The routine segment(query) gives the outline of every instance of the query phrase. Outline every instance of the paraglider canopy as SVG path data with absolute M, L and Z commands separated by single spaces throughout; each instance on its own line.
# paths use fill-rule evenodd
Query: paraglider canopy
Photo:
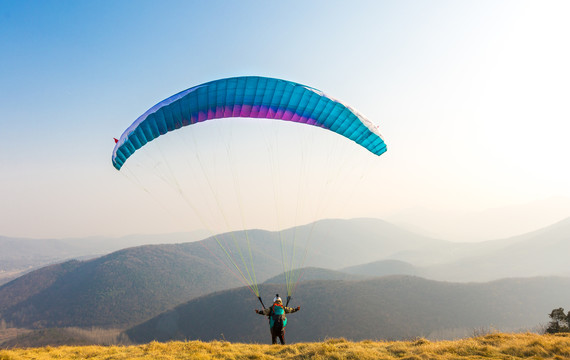
M 290 81 L 256 76 L 247 76 L 216 80 L 193 87 L 170 97 L 155 105 L 136 120 L 122 135 L 115 146 L 112 159 L 114 167 L 119 171 L 125 162 L 136 150 L 160 136 L 182 127 L 213 119 L 239 117 L 274 119 L 308 124 L 330 130 L 352 140 L 376 155 L 380 155 L 386 151 L 386 145 L 377 127 L 365 117 L 350 107 L 316 89 Z

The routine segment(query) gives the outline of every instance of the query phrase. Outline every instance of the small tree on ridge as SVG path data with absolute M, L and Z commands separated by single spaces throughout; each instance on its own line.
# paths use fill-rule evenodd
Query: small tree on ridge
M 545 332 L 548 333 L 570 332 L 570 311 L 566 315 L 563 308 L 557 308 L 552 311 L 548 316 L 552 319 L 550 322 Z

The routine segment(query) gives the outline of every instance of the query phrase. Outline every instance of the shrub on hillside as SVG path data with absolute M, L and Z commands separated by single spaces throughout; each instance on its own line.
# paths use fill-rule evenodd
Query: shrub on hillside
M 570 332 L 570 311 L 566 315 L 563 308 L 556 308 L 558 309 L 553 309 L 549 316 L 551 320 L 545 332 L 550 334 L 564 332 Z

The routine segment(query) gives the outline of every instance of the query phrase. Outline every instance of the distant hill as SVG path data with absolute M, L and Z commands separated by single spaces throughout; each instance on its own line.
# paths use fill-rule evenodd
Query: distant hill
M 493 248 L 485 252 L 474 253 L 470 256 L 466 255 L 450 263 L 430 266 L 421 270 L 421 276 L 437 279 L 455 281 L 486 281 L 500 278 L 513 277 L 523 277 L 557 275 L 569 275 L 570 267 L 567 255 L 570 253 L 570 218 L 569 218 L 543 229 L 497 242 L 502 243 L 503 247 Z
M 35 239 L 15 238 L 0 236 L 0 271 L 9 271 L 26 269 L 39 265 L 37 264 L 45 265 L 53 262 L 62 260 L 78 254 L 75 250 L 69 247 L 66 243 L 59 240 L 49 239 L 45 239 L 39 240 Z
M 437 211 L 421 208 L 408 209 L 400 212 L 384 216 L 383 219 L 402 228 L 427 236 L 456 242 L 492 240 L 506 238 L 534 231 L 541 228 L 547 227 L 570 216 L 570 197 L 552 197 L 528 203 L 489 209 L 482 211 L 476 211 L 464 212 L 455 210 L 451 211 Z
M 319 341 L 328 338 L 342 337 L 352 340 L 375 339 L 408 339 L 417 337 L 442 338 L 468 334 L 477 329 L 492 329 L 502 331 L 512 331 L 532 328 L 548 320 L 547 314 L 554 308 L 570 302 L 570 278 L 557 278 L 510 279 L 485 283 L 453 283 L 433 281 L 411 276 L 390 276 L 362 281 L 316 281 L 304 283 L 295 294 L 292 306 L 301 306 L 301 311 L 290 315 L 286 336 L 290 342 Z M 126 331 L 131 340 L 143 344 L 153 340 L 166 341 L 175 339 L 226 340 L 233 342 L 268 342 L 270 338 L 266 319 L 254 313 L 253 309 L 261 307 L 256 299 L 244 288 L 219 292 L 192 300 Z M 261 290 L 266 297 L 282 290 L 279 285 L 262 285 Z
M 192 298 L 222 289 L 226 289 L 240 284 L 222 264 L 212 259 L 212 255 L 206 249 L 195 243 L 169 245 L 152 245 L 126 249 L 90 261 L 72 261 L 34 271 L 0 287 L 0 317 L 15 326 L 22 327 L 42 327 L 83 326 L 119 327 L 139 322 L 149 318 L 173 306 Z
M 39 239 L 21 238 L 0 236 L 0 285 L 24 273 L 47 265 L 61 262 L 72 259 L 81 259 L 92 258 L 130 247 L 151 244 L 161 244 L 191 242 L 208 237 L 206 231 L 193 231 L 195 232 L 154 235 L 132 235 L 120 237 L 98 237 L 51 239 Z
M 295 281 L 299 278 L 299 282 L 303 282 L 317 280 L 360 280 L 364 277 L 356 274 L 350 274 L 345 272 L 330 270 L 320 268 L 308 267 L 310 268 L 295 269 L 291 278 Z M 264 284 L 285 284 L 285 278 L 284 274 L 280 274 L 265 281 Z
M 343 274 L 344 273 L 373 276 L 402 275 L 418 275 L 419 271 L 416 267 L 406 262 L 395 260 L 381 260 L 375 262 L 349 267 L 342 269 Z
M 389 258 L 398 253 L 431 247 L 444 247 L 454 244 L 449 242 L 419 235 L 405 230 L 383 220 L 366 218 L 346 220 L 332 219 L 318 221 L 314 223 L 286 230 L 283 232 L 285 237 L 305 238 L 311 233 L 309 247 L 310 255 L 305 265 L 338 270 L 347 267 Z
M 0 287 L 0 319 L 3 311 L 40 294 L 51 287 L 56 282 L 71 272 L 75 271 L 81 264 L 79 261 L 71 261 L 63 263 L 48 266 L 24 276 L 17 280 Z

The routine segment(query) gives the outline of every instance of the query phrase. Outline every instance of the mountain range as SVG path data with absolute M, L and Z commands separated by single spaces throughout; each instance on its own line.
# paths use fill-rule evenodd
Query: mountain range
M 570 272 L 570 265 L 566 256 L 570 251 L 570 217 L 550 226 L 530 233 L 501 240 L 478 243 L 461 243 L 442 249 L 431 248 L 427 247 L 413 251 L 406 251 L 392 256 L 392 258 L 415 264 L 422 264 L 422 259 L 432 258 L 431 264 L 419 267 L 417 274 L 426 278 L 450 281 L 486 281 L 510 277 L 520 277 L 562 275 L 568 276 Z M 449 254 L 445 261 L 438 261 L 434 259 L 441 258 L 445 253 Z
M 415 266 L 425 266 L 447 264 L 462 262 L 467 258 L 486 257 L 500 249 L 521 247 L 522 254 L 526 252 L 525 245 L 518 244 L 526 241 L 539 243 L 540 237 L 552 237 L 550 241 L 558 241 L 564 248 L 563 237 L 569 232 L 567 219 L 547 227 L 521 235 L 502 239 L 472 243 L 452 242 L 417 234 L 406 229 L 378 219 L 353 219 L 348 221 L 338 220 L 324 220 L 314 223 L 285 230 L 279 234 L 271 233 L 270 237 L 277 239 L 281 236 L 288 238 L 298 238 L 310 242 L 308 248 L 311 253 L 306 263 L 298 265 L 336 269 L 389 259 L 405 261 Z M 87 259 L 96 257 L 129 247 L 150 244 L 170 244 L 192 242 L 206 238 L 207 231 L 197 231 L 192 233 L 182 233 L 159 235 L 134 235 L 117 238 L 98 237 L 69 239 L 33 239 L 0 237 L 0 285 L 18 276 L 37 268 L 71 259 Z M 485 280 L 498 277 L 492 273 L 486 276 L 467 278 L 458 277 L 452 280 Z M 507 273 L 500 276 L 527 276 L 526 272 L 511 274 Z M 439 278 L 439 271 L 434 269 L 428 276 Z M 558 269 L 554 268 L 552 274 L 557 273 Z M 548 249 L 538 249 L 540 253 Z M 280 258 L 279 252 L 274 255 Z M 540 273 L 540 260 L 538 267 Z
M 406 209 L 398 212 L 384 215 L 383 219 L 405 229 L 427 236 L 457 242 L 475 242 L 508 238 L 530 232 L 545 227 L 562 220 L 570 215 L 570 197 L 558 196 L 538 200 L 526 203 L 500 207 L 491 208 L 479 211 L 436 211 L 432 209 L 418 208 Z
M 198 242 L 181 244 L 149 245 L 125 249 L 94 259 L 83 261 L 74 260 L 38 269 L 0 286 L 0 317 L 14 326 L 39 328 L 44 327 L 71 326 L 86 327 L 92 326 L 120 327 L 142 321 L 184 301 L 215 291 L 241 285 L 224 263 L 215 260 L 223 256 L 222 251 L 214 247 L 211 239 L 202 243 Z M 273 259 L 262 251 L 260 246 L 251 252 L 259 261 L 256 265 L 264 273 L 268 263 L 274 264 Z
M 0 318 L 12 326 L 31 328 L 70 327 L 99 327 L 127 328 L 151 319 L 181 304 L 197 304 L 206 297 L 219 295 L 234 300 L 234 294 L 249 293 L 250 303 L 236 303 L 237 309 L 242 306 L 254 307 L 256 299 L 243 284 L 233 264 L 223 260 L 226 253 L 246 255 L 250 252 L 255 264 L 255 277 L 265 295 L 283 291 L 280 238 L 297 238 L 300 252 L 304 252 L 303 243 L 308 241 L 308 257 L 299 270 L 302 283 L 293 297 L 316 310 L 320 300 L 311 294 L 341 302 L 343 315 L 327 325 L 333 328 L 336 320 L 347 333 L 343 336 L 358 339 L 365 335 L 344 324 L 353 317 L 358 318 L 357 309 L 387 309 L 379 324 L 391 324 L 390 316 L 406 314 L 396 301 L 376 303 L 360 302 L 362 298 L 379 296 L 376 290 L 404 297 L 409 306 L 422 307 L 408 298 L 433 304 L 414 316 L 425 317 L 443 325 L 434 327 L 419 319 L 414 331 L 395 328 L 393 332 L 384 331 L 378 336 L 405 337 L 420 333 L 423 337 L 483 325 L 461 317 L 483 312 L 491 314 L 485 320 L 485 326 L 500 324 L 502 328 L 528 327 L 546 319 L 545 314 L 555 307 L 564 306 L 566 290 L 555 290 L 560 284 L 565 286 L 567 278 L 554 276 L 569 276 L 570 270 L 565 258 L 570 248 L 570 218 L 546 228 L 516 237 L 480 243 L 454 243 L 418 235 L 378 219 L 353 219 L 349 220 L 324 220 L 278 233 L 260 230 L 222 234 L 216 237 L 188 243 L 138 246 L 117 251 L 93 259 L 68 261 L 39 268 L 0 286 Z M 429 317 L 451 306 L 450 301 L 473 304 L 473 311 L 466 307 L 456 324 Z M 431 292 L 417 294 L 404 286 L 409 282 L 426 289 L 433 288 L 451 297 L 448 301 Z M 460 281 L 489 281 L 505 278 L 538 277 L 534 279 L 508 279 L 482 284 L 459 284 Z M 203 338 L 192 333 L 194 328 L 181 333 L 189 338 Z M 479 306 L 460 294 L 467 294 L 482 302 Z M 500 313 L 510 314 L 509 306 L 519 315 L 508 315 L 503 322 Z M 396 274 L 414 275 L 410 277 L 389 277 Z M 534 298 L 542 293 L 548 301 Z M 138 339 L 136 330 L 128 335 Z M 499 307 L 501 299 L 511 299 Z M 483 289 L 477 294 L 468 289 Z M 513 290 L 513 296 L 501 289 Z M 465 289 L 455 293 L 448 289 Z M 524 291 L 533 291 L 531 298 Z M 316 336 L 323 335 L 314 329 Z

